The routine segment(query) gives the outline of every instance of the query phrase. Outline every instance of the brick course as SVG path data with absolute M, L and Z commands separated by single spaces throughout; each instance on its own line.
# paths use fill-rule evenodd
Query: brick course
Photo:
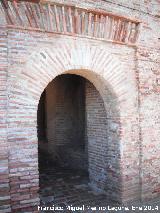
M 0 186 L 1 210 L 8 212 L 16 212 L 20 209 L 31 208 L 38 203 L 38 169 L 37 116 L 37 107 L 41 94 L 45 88 L 56 76 L 67 72 L 72 73 L 77 73 L 92 82 L 102 97 L 106 111 L 109 115 L 110 141 L 119 139 L 119 146 L 115 148 L 116 144 L 113 148 L 118 149 L 120 154 L 119 167 L 119 178 L 121 178 L 121 201 L 125 202 L 133 200 L 150 200 L 159 196 L 160 192 L 159 169 L 159 154 L 160 150 L 159 141 L 159 131 L 160 127 L 159 118 L 159 80 L 160 76 L 159 69 L 160 58 L 159 51 L 160 45 L 159 41 L 160 35 L 159 9 L 160 5 L 157 1 L 142 3 L 135 0 L 129 1 L 124 5 L 123 1 L 85 1 L 63 1 L 55 0 L 55 2 L 70 3 L 87 8 L 102 9 L 115 14 L 122 15 L 130 18 L 142 20 L 139 31 L 139 36 L 135 47 L 117 44 L 93 38 L 85 38 L 77 36 L 70 36 L 39 31 L 32 29 L 24 29 L 8 28 L 3 9 L 0 5 L 0 65 L 0 135 L 0 150 L 1 167 Z M 27 179 L 29 174 L 33 180 Z

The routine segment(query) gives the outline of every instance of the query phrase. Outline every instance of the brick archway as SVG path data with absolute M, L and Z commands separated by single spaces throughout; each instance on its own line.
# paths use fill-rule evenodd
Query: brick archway
M 11 178 L 17 174 L 21 180 L 25 180 L 27 173 L 30 177 L 29 182 L 23 181 L 18 183 L 26 196 L 29 196 L 27 203 L 31 205 L 38 201 L 38 180 L 37 131 L 36 127 L 37 123 L 37 107 L 41 94 L 47 85 L 57 76 L 66 73 L 70 73 L 80 75 L 89 80 L 96 88 L 102 96 L 106 110 L 109 111 L 110 127 L 112 130 L 112 134 L 117 136 L 113 138 L 118 142 L 119 156 L 119 170 L 115 172 L 117 181 L 121 181 L 120 187 L 118 190 L 119 194 L 113 192 L 113 196 L 119 195 L 118 201 L 123 202 L 139 197 L 139 165 L 137 162 L 137 156 L 139 151 L 137 146 L 137 155 L 130 156 L 130 162 L 134 164 L 127 173 L 128 163 L 128 158 L 127 154 L 128 150 L 132 149 L 134 145 L 132 141 L 138 139 L 138 132 L 136 128 L 132 130 L 131 123 L 136 125 L 137 119 L 137 112 L 134 105 L 136 97 L 132 96 L 129 91 L 132 84 L 126 74 L 125 68 L 119 60 L 104 49 L 99 47 L 87 45 L 74 42 L 76 43 L 63 43 L 63 46 L 59 43 L 52 47 L 45 48 L 40 48 L 33 52 L 32 56 L 29 56 L 26 62 L 26 66 L 20 70 L 17 75 L 17 79 L 12 79 L 10 83 L 10 102 L 8 110 L 8 116 L 11 116 L 14 107 L 15 120 L 10 120 L 11 124 L 15 130 L 14 135 L 12 132 L 8 132 L 9 138 L 15 141 L 15 145 L 10 148 L 11 156 L 18 148 L 18 153 L 14 159 L 10 158 L 9 161 L 9 165 L 16 161 L 18 165 L 17 169 L 11 169 L 10 172 Z M 129 193 L 128 185 L 130 180 L 134 186 L 134 195 Z M 14 199 L 14 188 L 11 184 L 11 191 Z M 113 172 L 111 166 L 109 171 Z M 16 200 L 14 205 L 16 206 Z M 23 206 L 23 201 L 21 206 Z
M 116 97 L 119 101 L 119 107 L 121 107 L 121 102 L 127 102 L 123 106 L 119 113 L 121 113 L 126 110 L 129 105 L 131 105 L 131 101 L 132 97 L 130 95 L 129 90 L 132 86 L 132 82 L 130 83 L 126 74 L 125 68 L 120 61 L 120 60 L 102 48 L 97 47 L 78 44 L 75 43 L 71 44 L 63 44 L 63 46 L 58 43 L 57 45 L 52 48 L 41 48 L 37 49 L 31 56 L 29 56 L 27 61 L 26 66 L 21 72 L 22 76 L 22 82 L 24 82 L 24 87 L 27 87 L 29 93 L 34 95 L 33 99 L 39 101 L 40 96 L 45 87 L 57 76 L 68 72 L 72 73 L 73 70 L 77 70 L 77 74 L 81 75 L 86 78 L 93 83 L 104 99 L 106 98 L 104 92 L 104 88 L 108 88 Z M 123 108 L 126 107 L 126 109 Z

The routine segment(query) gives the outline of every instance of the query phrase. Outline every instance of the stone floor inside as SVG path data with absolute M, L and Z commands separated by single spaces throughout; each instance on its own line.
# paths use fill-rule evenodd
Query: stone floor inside
M 39 160 L 40 189 L 39 193 L 41 202 L 39 212 L 45 212 L 66 213 L 70 213 L 74 212 L 79 213 L 91 213 L 89 212 L 101 213 L 122 212 L 120 213 L 131 212 L 144 212 L 141 210 L 136 209 L 132 211 L 132 206 L 143 206 L 143 211 L 146 205 L 154 209 L 160 207 L 160 201 L 155 199 L 155 202 L 150 202 L 142 204 L 138 203 L 134 203 L 130 205 L 128 211 L 125 206 L 120 206 L 116 203 L 110 200 L 104 194 L 96 193 L 90 188 L 88 174 L 81 170 L 75 170 L 60 166 L 50 161 L 47 155 L 42 155 L 44 156 L 39 158 Z M 153 210 L 157 213 L 158 211 Z
M 72 212 L 87 212 L 85 213 L 94 212 L 110 212 L 108 211 L 100 211 L 99 207 L 105 207 L 114 203 L 109 201 L 105 194 L 95 193 L 89 186 L 89 180 L 88 175 L 86 172 L 78 170 L 78 171 L 55 165 L 43 156 L 43 162 L 41 162 L 39 167 L 40 173 L 40 191 L 41 207 L 48 207 L 52 207 L 52 211 L 51 209 L 46 212 L 49 212 L 63 212 L 67 213 Z M 45 212 L 48 210 L 44 208 L 41 212 Z M 61 208 L 58 211 L 58 207 Z

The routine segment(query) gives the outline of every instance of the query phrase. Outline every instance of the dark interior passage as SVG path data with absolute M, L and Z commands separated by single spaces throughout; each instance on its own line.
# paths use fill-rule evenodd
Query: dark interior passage
M 86 79 L 77 75 L 70 74 L 66 74 L 57 77 L 48 85 L 41 96 L 39 103 L 37 116 L 39 148 L 39 162 L 40 184 L 40 193 L 43 203 L 46 200 L 52 204 L 61 203 L 62 199 L 65 203 L 65 205 L 74 204 L 74 200 L 82 200 L 84 205 L 85 204 L 92 202 L 96 205 L 97 201 L 101 203 L 109 201 L 110 194 L 112 193 L 115 197 L 119 195 L 115 192 L 120 186 L 115 184 L 115 178 L 118 165 L 116 157 L 116 150 L 113 149 L 114 143 L 109 144 L 110 139 L 109 134 L 115 138 L 116 132 L 111 130 L 108 123 L 112 121 L 107 117 L 107 113 L 101 96 L 92 83 Z
M 41 96 L 38 107 L 37 118 L 37 123 L 38 127 L 37 130 L 39 143 L 43 141 L 43 142 L 47 142 L 47 138 L 46 131 L 47 126 L 45 125 L 47 125 L 46 114 L 46 91 L 44 91 Z
M 38 128 L 39 150 L 48 154 L 52 160 L 60 166 L 66 166 L 70 168 L 75 168 L 82 169 L 88 171 L 87 154 L 87 149 L 85 145 L 85 131 L 86 127 L 85 120 L 85 79 L 79 76 L 75 75 L 62 75 L 53 80 L 47 87 L 43 93 L 40 100 L 39 104 L 38 113 Z

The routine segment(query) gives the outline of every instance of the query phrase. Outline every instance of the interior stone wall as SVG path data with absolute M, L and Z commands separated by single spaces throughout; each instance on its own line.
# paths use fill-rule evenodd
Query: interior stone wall
M 87 135 L 88 145 L 89 173 L 90 177 L 91 185 L 94 190 L 102 191 L 104 192 L 106 187 L 107 191 L 108 190 L 106 186 L 107 182 L 107 177 L 108 173 L 107 169 L 106 169 L 109 162 L 109 155 L 107 160 L 107 154 L 108 150 L 107 149 L 108 145 L 107 122 L 107 113 L 105 110 L 103 101 L 97 90 L 93 86 L 88 80 L 86 83 L 86 113 L 87 131 L 86 129 Z
M 120 166 L 120 155 L 119 140 L 116 136 L 116 132 L 118 131 L 118 119 L 112 127 L 111 123 L 110 112 L 105 109 L 103 100 L 99 93 L 93 85 L 88 81 L 86 83 L 86 113 L 87 131 L 88 149 L 89 171 L 90 181 L 90 186 L 96 191 L 102 192 L 108 195 L 112 194 L 112 199 L 120 202 L 121 193 L 120 188 L 121 190 L 121 184 L 122 182 L 120 174 L 119 176 Z

